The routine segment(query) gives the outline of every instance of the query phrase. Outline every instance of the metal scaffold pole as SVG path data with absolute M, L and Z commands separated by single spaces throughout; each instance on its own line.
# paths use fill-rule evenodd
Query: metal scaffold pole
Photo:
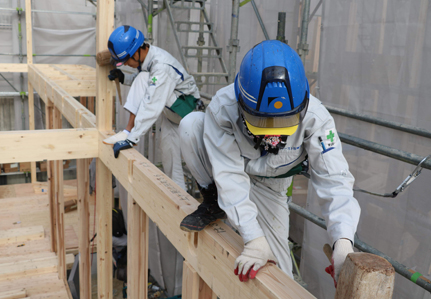
M 237 53 L 239 49 L 238 30 L 239 14 L 239 10 L 240 0 L 232 0 L 232 7 L 231 30 L 231 35 L 228 48 L 229 52 L 229 70 L 228 74 L 229 78 L 228 82 L 229 84 L 234 82 L 235 75 L 236 71 L 236 59 Z
M 309 16 L 310 4 L 310 0 L 303 0 L 302 21 L 301 31 L 300 36 L 300 42 L 298 45 L 298 55 L 300 56 L 305 68 L 305 57 L 308 53 L 308 44 L 307 44 Z

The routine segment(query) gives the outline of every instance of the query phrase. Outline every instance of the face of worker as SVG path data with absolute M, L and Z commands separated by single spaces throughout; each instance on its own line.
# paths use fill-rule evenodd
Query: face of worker
M 134 68 L 138 68 L 140 64 L 139 59 L 139 55 L 138 51 L 140 51 L 140 49 L 137 50 L 134 55 L 125 62 L 124 65 Z

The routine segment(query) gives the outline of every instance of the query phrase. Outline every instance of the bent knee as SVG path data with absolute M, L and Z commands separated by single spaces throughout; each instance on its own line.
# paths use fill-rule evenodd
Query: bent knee
M 206 115 L 202 112 L 192 112 L 185 116 L 181 121 L 179 125 L 179 133 L 182 140 L 184 139 L 188 139 L 192 136 L 199 133 L 203 134 L 204 116 Z

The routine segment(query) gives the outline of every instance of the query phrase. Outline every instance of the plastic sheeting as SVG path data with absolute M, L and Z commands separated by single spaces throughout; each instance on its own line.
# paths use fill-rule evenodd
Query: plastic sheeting
M 429 116 L 430 38 L 429 0 L 359 1 L 326 0 L 310 22 L 308 34 L 309 51 L 305 64 L 312 91 L 326 104 L 431 130 L 431 120 Z M 427 196 L 431 191 L 429 180 L 430 171 L 424 169 L 420 177 L 404 192 L 394 199 L 381 198 L 360 193 L 354 194 L 363 208 L 357 235 L 364 241 L 402 263 L 431 278 L 431 253 L 430 249 L 431 208 Z M 95 19 L 90 15 L 43 13 L 33 12 L 33 52 L 37 54 L 95 54 Z M 356 187 L 382 193 L 393 191 L 414 168 L 414 166 L 344 144 L 344 152 L 356 181 Z M 305 220 L 301 268 L 302 275 L 312 293 L 319 298 L 334 298 L 333 280 L 323 271 L 328 264 L 322 250 L 323 244 L 328 242 L 327 232 Z M 338 131 L 423 156 L 431 154 L 431 141 L 425 138 L 334 115 Z M 155 258 L 150 259 L 151 274 L 173 295 L 181 291 L 181 258 L 152 224 L 150 254 Z M 270 38 L 276 38 L 278 12 L 286 12 L 286 40 L 296 50 L 300 29 L 300 1 L 294 0 L 255 1 Z M 210 0 L 206 7 L 214 28 L 217 43 L 223 50 L 224 62 L 228 66 L 232 1 Z M 251 4 L 240 7 L 238 36 L 240 48 L 237 57 L 237 70 L 244 55 L 253 46 L 265 39 Z M 0 53 L 19 53 L 18 16 L 16 11 L 0 11 Z M 147 32 L 141 5 L 135 0 L 116 0 L 116 26 L 128 24 Z M 180 55 L 166 11 L 154 18 L 154 44 L 168 51 L 181 62 Z M 95 12 L 95 6 L 83 0 L 60 2 L 39 0 L 33 2 L 33 9 L 66 11 Z M 397 275 L 394 298 L 431 298 L 428 292 Z M 36 57 L 34 63 L 70 63 L 96 65 L 93 57 Z M 199 21 L 199 12 L 173 9 L 174 19 Z M 312 212 L 321 215 L 314 191 L 310 188 L 307 201 L 304 205 Z M 117 103 L 117 122 L 119 131 L 126 126 L 129 114 Z M 15 98 L 15 129 L 23 129 L 21 114 L 21 98 Z M 198 34 L 180 33 L 181 45 L 196 46 Z M 203 71 L 222 71 L 218 61 L 203 61 Z M 0 7 L 24 7 L 24 0 L 0 0 Z M 3 74 L 20 90 L 20 74 Z M 120 196 L 126 219 L 127 193 L 120 187 Z M 0 62 L 20 62 L 17 56 L 0 56 Z M 137 150 L 144 153 L 149 138 L 142 138 Z M 197 70 L 196 58 L 187 60 L 191 73 Z M 0 80 L 0 91 L 14 91 L 4 81 Z M 25 54 L 25 16 L 22 16 L 23 51 Z M 302 221 L 293 214 L 291 228 L 298 227 Z M 221 86 L 204 87 L 203 91 L 212 94 Z M 122 98 L 127 98 L 128 88 L 122 85 Z M 311 0 L 310 14 L 319 1 Z M 209 36 L 205 34 L 206 45 L 213 46 Z M 302 235 L 296 231 L 291 235 L 299 239 Z M 27 89 L 26 75 L 22 85 Z M 10 26 L 2 26 L 3 22 L 11 22 Z M 157 152 L 157 138 L 153 152 Z M 153 161 L 160 162 L 156 154 Z M 24 112 L 28 114 L 25 101 Z M 170 257 L 163 260 L 163 254 Z
M 326 104 L 387 120 L 420 127 L 431 132 L 431 119 L 429 115 L 430 65 L 431 61 L 429 40 L 431 25 L 429 15 L 431 5 L 426 0 L 404 1 L 350 1 L 330 0 L 324 2 L 321 43 L 319 79 L 319 98 Z M 431 191 L 429 170 L 424 169 L 418 179 L 412 183 L 408 189 L 393 199 L 377 197 L 358 192 L 354 192 L 362 210 L 358 231 L 359 238 L 407 266 L 431 279 L 431 205 L 428 198 Z M 343 151 L 350 165 L 350 169 L 356 179 L 355 187 L 381 193 L 394 191 L 416 166 L 344 144 Z M 318 298 L 334 298 L 333 280 L 323 271 L 328 263 L 322 251 L 323 244 L 328 242 L 327 233 L 306 220 L 303 245 L 301 271 L 310 291 Z M 334 115 L 338 131 L 422 156 L 431 155 L 431 140 L 410 134 Z M 428 292 L 397 274 L 393 298 L 431 298 Z M 321 216 L 315 193 L 309 184 L 307 209 Z

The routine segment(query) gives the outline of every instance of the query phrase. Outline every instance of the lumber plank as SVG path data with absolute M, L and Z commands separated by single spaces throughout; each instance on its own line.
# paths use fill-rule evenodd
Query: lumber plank
M 27 260 L 22 260 L 14 262 L 2 264 L 0 268 L 0 280 L 12 279 L 26 276 L 30 276 L 47 273 L 52 273 L 57 272 L 57 264 L 58 264 L 56 256 L 47 257 Z
M 201 232 L 196 234 L 187 233 L 179 229 L 179 224 L 185 216 L 196 209 L 198 202 L 178 186 L 151 163 L 133 149 L 121 151 L 118 159 L 113 158 L 112 148 L 107 145 L 100 145 L 100 157 L 145 212 L 157 225 L 163 233 L 192 267 L 196 270 L 198 274 L 219 298 L 315 298 L 276 266 L 268 265 L 261 270 L 255 279 L 245 284 L 240 282 L 233 272 L 234 259 L 243 251 L 243 242 L 240 236 L 225 224 L 219 221 Z M 128 169 L 133 162 L 133 170 Z
M 90 158 L 98 156 L 98 133 L 96 129 L 85 129 L 81 128 L 79 129 L 35 130 L 36 131 L 6 131 L 0 132 L 0 163 L 11 163 L 22 162 L 41 161 L 47 159 L 51 160 L 68 159 Z
M 80 81 L 71 80 L 67 81 L 56 81 L 57 85 L 61 88 L 72 97 L 79 96 L 95 96 L 96 94 L 96 81 Z
M 21 289 L 8 291 L 4 292 L 0 292 L 0 299 L 16 299 L 23 298 L 27 297 L 27 293 L 24 287 Z
M 359 252 L 357 253 L 351 253 L 347 256 L 340 274 L 335 295 L 335 299 L 348 299 L 352 298 L 359 299 L 373 298 L 386 299 L 392 299 L 395 277 L 395 271 L 391 264 L 385 259 L 376 255 L 368 253 Z
M 32 240 L 43 239 L 45 235 L 44 234 L 44 230 L 43 226 L 34 226 L 30 227 L 26 227 L 6 230 L 0 231 L 0 245 L 9 244 L 13 243 L 24 242 Z
M 0 63 L 0 71 L 1 73 L 6 72 L 21 72 L 25 73 L 28 72 L 28 65 L 25 63 Z
M 184 298 L 195 299 L 199 299 L 199 276 L 192 266 L 186 261 L 183 262 L 182 291 L 182 295 Z

